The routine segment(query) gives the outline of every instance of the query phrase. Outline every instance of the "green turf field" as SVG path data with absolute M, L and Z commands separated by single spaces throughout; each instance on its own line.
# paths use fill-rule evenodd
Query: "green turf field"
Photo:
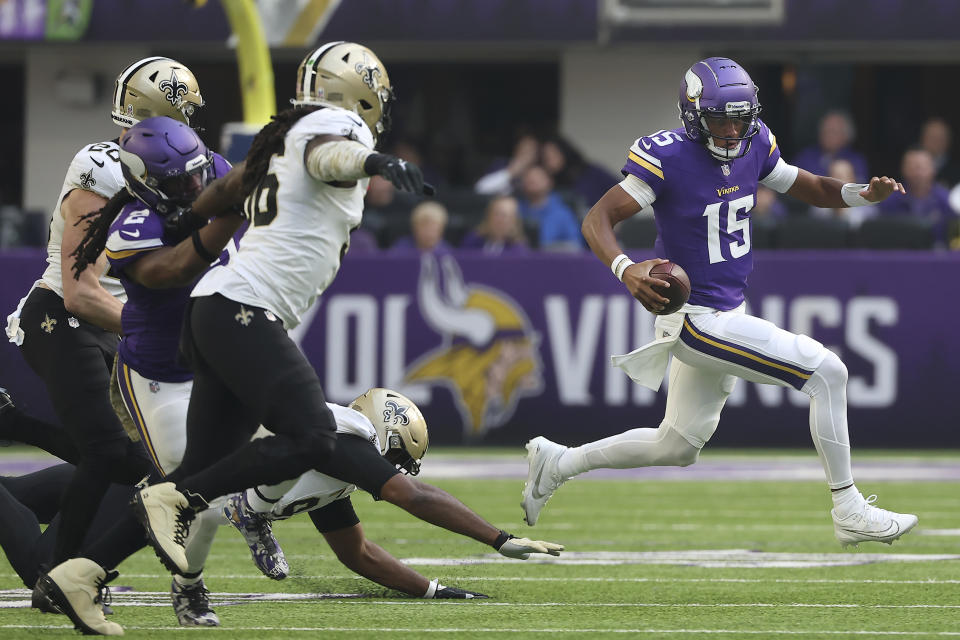
M 276 526 L 291 566 L 293 576 L 280 583 L 259 576 L 239 535 L 227 527 L 220 530 L 205 580 L 223 627 L 207 630 L 180 630 L 168 602 L 169 578 L 151 553 L 144 550 L 124 564 L 114 584 L 134 588 L 114 595 L 115 620 L 131 637 L 156 638 L 200 634 L 233 638 L 452 638 L 523 637 L 770 638 L 959 637 L 960 628 L 960 481 L 860 481 L 863 492 L 880 494 L 879 505 L 920 515 L 920 526 L 894 545 L 868 544 L 843 552 L 833 537 L 828 495 L 822 482 L 617 479 L 592 476 L 570 482 L 557 493 L 533 530 L 523 525 L 518 505 L 522 478 L 433 480 L 503 529 L 566 544 L 569 552 L 557 562 L 537 563 L 505 560 L 487 547 L 420 522 L 393 507 L 358 494 L 353 500 L 369 537 L 431 578 L 491 595 L 490 601 L 422 601 L 388 591 L 357 577 L 339 565 L 304 515 Z M 74 635 L 67 619 L 12 606 L 30 597 L 23 589 L 0 593 L 0 638 L 47 638 Z M 706 454 L 704 461 L 776 461 L 769 454 Z M 0 589 L 11 590 L 23 587 L 5 561 L 0 560 Z M 960 456 L 949 452 L 930 457 L 930 464 L 960 464 Z M 897 458 L 881 455 L 876 461 L 897 468 Z

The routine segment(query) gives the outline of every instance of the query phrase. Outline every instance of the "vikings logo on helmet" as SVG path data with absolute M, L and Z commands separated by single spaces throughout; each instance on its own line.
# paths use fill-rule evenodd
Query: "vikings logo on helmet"
M 181 103 L 184 96 L 188 93 L 189 89 L 187 85 L 183 83 L 177 78 L 175 70 L 171 70 L 171 78 L 161 81 L 158 86 L 160 90 L 164 92 L 166 99 L 175 107 Z
M 539 355 L 539 339 L 519 305 L 499 291 L 465 284 L 458 265 L 451 256 L 443 257 L 439 268 L 435 257 L 427 255 L 422 258 L 418 292 L 420 310 L 428 325 L 444 337 L 443 344 L 420 358 L 408 370 L 406 382 L 428 381 L 447 386 L 452 390 L 468 434 L 476 436 L 501 425 L 512 415 L 520 398 L 537 393 L 542 389 L 542 365 Z M 441 288 L 440 273 L 442 267 L 445 287 Z
M 384 403 L 383 418 L 385 422 L 396 425 L 397 424 L 403 424 L 405 425 L 409 423 L 409 419 L 406 413 L 409 407 L 405 405 L 403 406 L 399 405 L 396 401 L 389 400 Z

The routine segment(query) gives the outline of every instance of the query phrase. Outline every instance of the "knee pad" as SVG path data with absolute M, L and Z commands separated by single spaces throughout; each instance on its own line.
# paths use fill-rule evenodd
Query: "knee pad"
M 692 443 L 671 425 L 662 423 L 659 429 L 661 436 L 657 443 L 658 454 L 656 464 L 663 466 L 677 466 L 684 467 L 689 466 L 697 462 L 699 457 L 700 447 Z
M 815 375 L 819 375 L 831 387 L 842 387 L 846 385 L 848 378 L 848 371 L 845 365 L 836 354 L 831 351 L 827 350 L 826 355 L 820 365 L 815 371 Z

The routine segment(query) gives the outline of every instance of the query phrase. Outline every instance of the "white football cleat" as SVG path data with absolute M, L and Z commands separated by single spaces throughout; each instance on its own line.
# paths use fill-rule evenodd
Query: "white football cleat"
M 109 589 L 105 584 L 118 576 L 116 572 L 107 572 L 96 563 L 86 558 L 72 558 L 55 567 L 48 573 L 40 577 L 35 588 L 60 611 L 69 617 L 77 629 L 86 635 L 124 635 L 124 630 L 120 625 L 106 620 L 101 606 L 105 599 L 109 603 Z
M 918 522 L 918 516 L 911 514 L 901 514 L 872 506 L 877 499 L 877 495 L 871 495 L 854 511 L 844 517 L 839 516 L 836 509 L 831 510 L 836 536 L 843 546 L 856 545 L 860 542 L 871 541 L 883 542 L 889 544 L 911 530 Z
M 531 526 L 535 525 L 541 510 L 552 495 L 566 480 L 558 473 L 557 464 L 560 456 L 567 450 L 566 446 L 555 443 L 541 436 L 533 439 L 526 444 L 528 464 L 528 476 L 523 490 L 521 503 L 526 523 Z
M 196 514 L 186 495 L 180 492 L 171 481 L 145 487 L 134 493 L 132 502 L 137 516 L 146 531 L 150 543 L 162 563 L 172 572 L 182 575 L 189 572 L 189 566 L 185 552 L 185 542 L 189 533 L 190 526 Z

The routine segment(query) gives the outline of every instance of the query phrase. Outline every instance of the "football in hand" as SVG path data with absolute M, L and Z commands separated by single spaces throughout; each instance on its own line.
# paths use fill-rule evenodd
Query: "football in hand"
M 670 286 L 666 288 L 659 285 L 651 286 L 655 292 L 669 299 L 663 310 L 654 313 L 658 315 L 667 315 L 677 312 L 689 299 L 691 289 L 690 280 L 684 269 L 677 264 L 670 262 L 666 262 L 654 266 L 650 271 L 651 277 L 668 282 Z

